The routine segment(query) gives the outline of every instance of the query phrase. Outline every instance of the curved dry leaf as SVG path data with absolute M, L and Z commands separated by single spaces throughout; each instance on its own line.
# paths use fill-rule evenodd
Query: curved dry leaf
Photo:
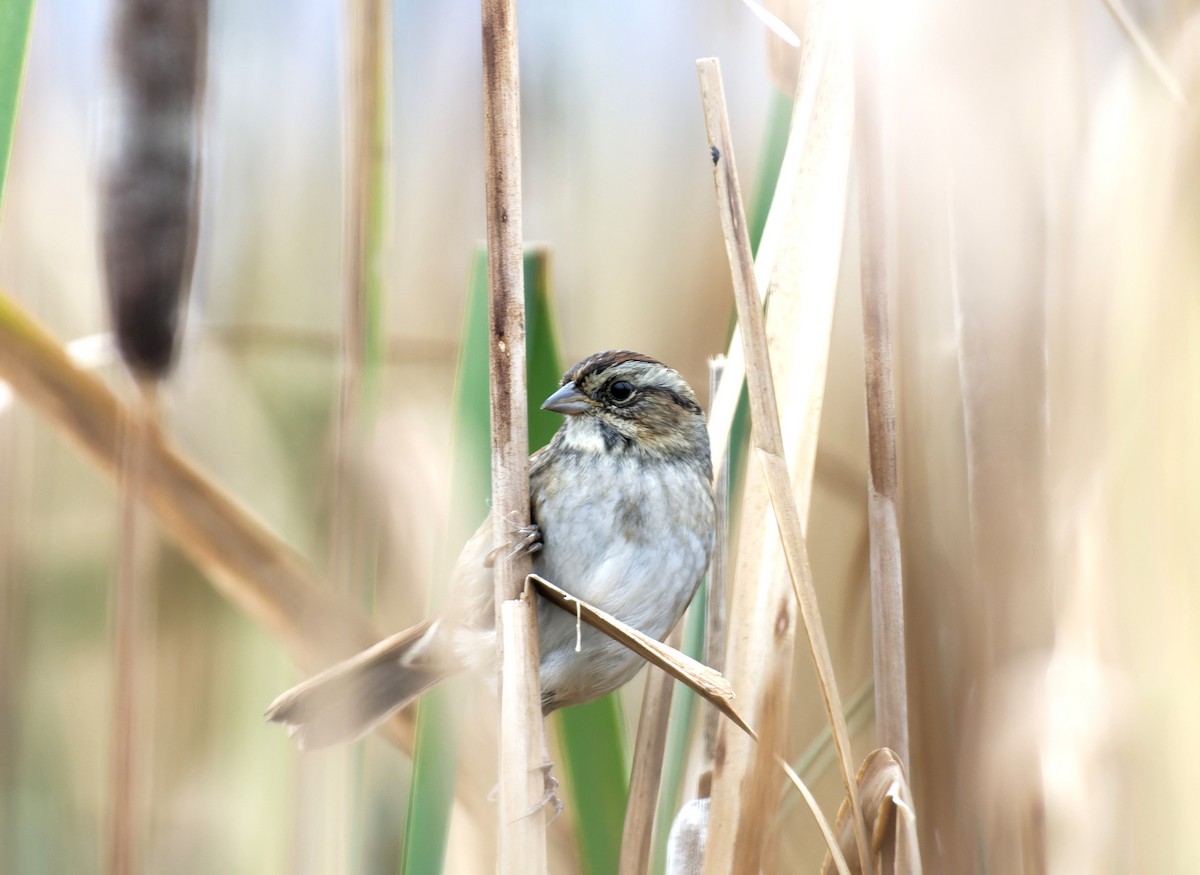
M 871 835 L 871 851 L 872 861 L 877 871 L 893 872 L 897 875 L 919 875 L 922 871 L 920 857 L 916 815 L 906 774 L 895 752 L 886 747 L 874 750 L 866 758 L 857 775 L 857 783 L 864 816 Z M 851 827 L 849 801 L 844 799 L 837 816 L 837 831 L 838 843 L 850 864 L 851 875 L 861 872 L 854 854 L 855 842 Z M 833 875 L 835 870 L 832 858 L 828 853 L 821 869 L 822 875 Z

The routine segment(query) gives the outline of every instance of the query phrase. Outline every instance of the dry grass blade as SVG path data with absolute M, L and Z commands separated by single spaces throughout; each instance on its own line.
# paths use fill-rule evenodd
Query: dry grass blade
M 864 762 L 857 779 L 859 791 L 871 831 L 873 861 L 880 871 L 893 872 L 897 875 L 919 875 L 922 871 L 918 849 L 917 822 L 905 769 L 894 752 L 886 747 L 871 752 Z M 837 817 L 838 842 L 845 853 L 853 850 L 854 841 L 849 824 L 849 807 L 844 800 Z M 826 856 L 821 875 L 833 875 L 834 857 Z M 850 875 L 858 875 L 862 870 L 851 865 Z M 845 875 L 840 865 L 837 870 Z
M 752 738 L 757 739 L 756 733 L 731 704 L 735 693 L 726 678 L 709 667 L 623 623 L 610 615 L 574 597 L 551 582 L 532 574 L 528 577 L 536 586 L 539 594 L 559 607 L 619 642 L 651 663 L 690 687 L 728 717 Z
M 865 375 L 869 454 L 868 479 L 868 510 L 873 656 L 878 743 L 891 748 L 905 765 L 909 762 L 904 599 L 897 506 L 898 479 L 897 474 L 896 420 L 889 307 L 892 292 L 889 284 L 891 239 L 888 228 L 890 179 L 882 143 L 885 105 L 879 68 L 880 54 L 874 22 L 860 22 L 856 63 L 856 142 L 860 227 L 861 294 L 863 315 Z
M 776 756 L 777 762 L 799 792 L 812 813 L 826 842 L 828 849 L 829 858 L 836 867 L 839 875 L 850 875 L 850 867 L 838 843 L 838 839 L 811 792 L 795 770 L 782 757 Z M 853 844 L 848 850 L 853 851 Z
M 623 829 L 619 871 L 623 875 L 638 875 L 647 871 L 652 849 L 653 828 L 661 784 L 674 680 L 670 674 L 652 669 L 648 671 L 638 723 L 633 765 L 630 778 L 629 795 Z M 679 622 L 666 641 L 666 646 L 679 651 L 681 643 L 683 622 Z
M 734 291 L 745 351 L 754 443 L 766 480 L 794 590 L 804 622 L 828 718 L 831 725 L 855 821 L 859 855 L 866 873 L 871 871 L 853 771 L 850 741 L 809 567 L 802 522 L 792 490 L 775 395 L 766 335 L 736 170 L 718 61 L 711 59 L 697 61 L 708 140 L 714 156 L 714 174 L 720 214 L 733 276 Z
M 520 146 L 520 99 L 517 42 L 516 0 L 482 0 L 485 173 L 489 294 L 493 538 L 497 545 L 510 541 L 512 528 L 529 522 L 528 442 Z M 545 818 L 523 816 L 541 804 L 542 787 L 530 767 L 545 757 L 544 727 L 540 709 L 536 621 L 537 613 L 527 602 L 522 608 L 512 602 L 522 597 L 532 562 L 526 551 L 503 552 L 494 566 L 498 656 L 502 723 L 500 745 L 500 873 L 531 875 L 547 871 Z M 521 643 L 521 649 L 509 653 L 508 642 Z M 509 623 L 521 623 L 519 630 L 509 628 Z
M 327 591 L 299 557 L 162 440 L 147 444 L 144 499 L 156 513 L 164 529 L 228 599 L 285 643 L 304 668 L 316 669 L 368 647 L 380 638 L 365 617 L 341 598 Z M 22 398 L 49 419 L 109 476 L 115 477 L 120 461 L 121 435 L 131 421 L 131 414 L 103 383 L 74 364 L 60 345 L 6 296 L 0 293 L 0 374 Z M 403 715 L 389 722 L 389 735 L 404 747 L 411 748 L 411 718 Z

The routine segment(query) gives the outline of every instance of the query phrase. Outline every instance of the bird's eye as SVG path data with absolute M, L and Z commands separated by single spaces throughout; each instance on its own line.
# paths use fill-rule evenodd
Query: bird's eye
M 623 380 L 619 380 L 612 383 L 608 389 L 608 394 L 610 398 L 614 403 L 621 404 L 628 402 L 634 395 L 634 387 L 630 382 Z

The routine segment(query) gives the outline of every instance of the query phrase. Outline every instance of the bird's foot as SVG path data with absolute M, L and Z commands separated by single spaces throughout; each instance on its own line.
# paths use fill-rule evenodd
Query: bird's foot
M 564 809 L 564 804 L 557 794 L 559 782 L 553 775 L 553 762 L 547 761 L 534 769 L 543 771 L 544 789 L 544 796 L 520 816 L 519 820 L 533 815 L 544 809 L 548 805 L 552 805 L 555 813 L 550 822 L 557 818 Z M 487 796 L 488 801 L 496 801 L 500 792 L 500 785 L 496 784 Z
M 492 567 L 498 557 L 504 554 L 506 559 L 511 559 L 524 553 L 531 555 L 540 551 L 543 547 L 542 535 L 540 529 L 536 524 L 531 522 L 525 525 L 518 525 L 513 521 L 509 530 L 511 540 L 507 543 L 493 549 L 485 559 L 485 567 Z
M 548 804 L 553 806 L 554 812 L 551 822 L 563 813 L 564 804 L 558 795 L 559 782 L 553 775 L 553 762 L 548 760 L 538 767 L 543 773 L 544 787 L 544 796 L 522 816 L 528 817 L 544 809 Z

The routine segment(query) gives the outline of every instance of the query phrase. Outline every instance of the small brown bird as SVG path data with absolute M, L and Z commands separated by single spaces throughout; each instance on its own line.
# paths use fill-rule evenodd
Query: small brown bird
M 530 458 L 531 509 L 535 528 L 523 546 L 533 552 L 533 572 L 660 641 L 678 622 L 706 570 L 713 546 L 715 517 L 710 449 L 704 416 L 692 390 L 676 371 L 649 357 L 627 350 L 595 353 L 572 367 L 542 406 L 567 417 L 551 443 Z M 441 615 L 391 637 L 285 692 L 267 709 L 268 720 L 285 724 L 303 749 L 356 740 L 433 685 L 458 671 L 487 665 L 495 653 L 492 568 L 492 525 L 488 518 L 464 547 L 456 565 L 450 607 Z M 538 621 L 543 713 L 594 699 L 622 686 L 638 671 L 644 660 L 602 633 L 585 626 L 576 652 L 576 618 L 541 600 Z

